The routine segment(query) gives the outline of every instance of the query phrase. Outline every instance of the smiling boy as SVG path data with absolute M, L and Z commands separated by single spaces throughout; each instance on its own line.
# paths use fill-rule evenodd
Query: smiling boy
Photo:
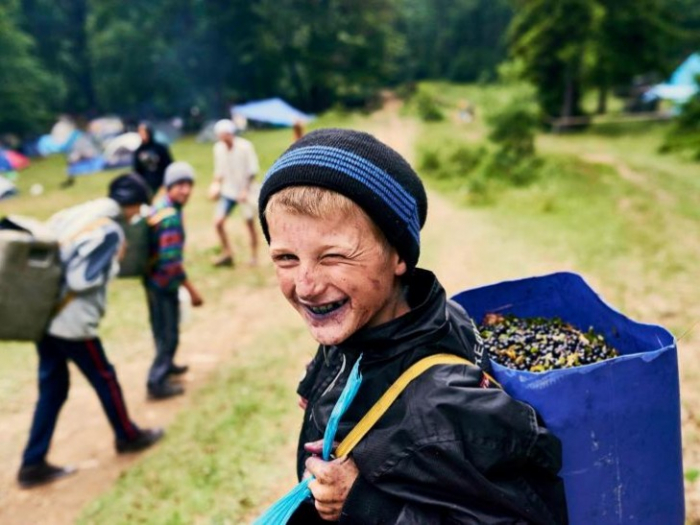
M 332 129 L 312 132 L 292 145 L 269 170 L 260 194 L 261 221 L 282 293 L 299 313 L 320 347 L 297 391 L 307 402 L 299 443 L 297 471 L 300 478 L 308 472 L 316 478 L 308 485 L 315 500 L 298 508 L 290 523 L 322 523 L 327 520 L 343 523 L 425 523 L 562 524 L 567 522 L 563 485 L 557 474 L 561 464 L 561 443 L 545 429 L 532 408 L 509 397 L 487 379 L 488 359 L 481 353 L 473 324 L 464 311 L 446 299 L 445 291 L 431 272 L 416 268 L 420 250 L 420 230 L 427 216 L 427 199 L 421 181 L 402 157 L 368 134 Z M 316 457 L 332 409 L 348 379 L 350 369 L 359 359 L 362 381 L 357 394 L 340 423 L 336 438 L 341 441 L 401 374 L 424 357 L 443 353 L 454 354 L 476 364 L 436 365 L 413 381 L 348 456 L 326 461 Z
M 156 348 L 156 354 L 148 375 L 147 386 L 149 399 L 162 400 L 184 393 L 184 387 L 170 381 L 170 376 L 183 374 L 189 370 L 187 366 L 176 365 L 173 360 L 179 344 L 179 289 L 182 285 L 189 293 L 193 307 L 197 307 L 203 304 L 202 297 L 188 278 L 184 268 L 184 252 L 185 232 L 183 224 L 182 209 L 188 202 L 192 192 L 194 183 L 194 170 L 187 162 L 174 162 L 167 167 L 164 178 L 165 194 L 154 206 L 148 221 L 150 228 L 150 244 L 151 262 L 146 281 L 146 289 L 151 326 Z

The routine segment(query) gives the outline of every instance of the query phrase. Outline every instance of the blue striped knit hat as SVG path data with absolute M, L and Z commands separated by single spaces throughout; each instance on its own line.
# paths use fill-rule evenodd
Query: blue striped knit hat
M 342 194 L 360 206 L 377 225 L 411 270 L 417 265 L 420 249 L 420 231 L 425 222 L 427 213 L 427 197 L 421 180 L 402 156 L 369 134 L 345 129 L 322 129 L 311 132 L 296 142 L 275 162 L 266 175 L 259 197 L 260 220 L 266 239 L 270 241 L 265 215 L 266 204 L 273 194 L 289 186 L 319 186 Z

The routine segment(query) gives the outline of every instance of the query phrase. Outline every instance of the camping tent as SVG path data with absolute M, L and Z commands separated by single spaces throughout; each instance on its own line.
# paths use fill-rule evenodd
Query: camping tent
M 657 98 L 672 101 L 679 104 L 684 103 L 698 91 L 698 85 L 695 79 L 700 73 L 700 54 L 694 53 L 687 58 L 672 74 L 668 82 L 656 85 L 646 92 L 645 97 L 648 101 Z
M 95 137 L 102 141 L 105 141 L 113 137 L 116 137 L 124 132 L 124 125 L 121 119 L 115 116 L 106 116 L 91 120 L 88 126 L 88 132 Z
M 103 154 L 104 161 L 106 169 L 120 168 L 130 166 L 133 161 L 133 155 L 136 149 L 140 146 L 142 141 L 140 135 L 135 132 L 129 132 L 117 136 L 111 139 L 106 143 Z
M 70 150 L 75 140 L 79 137 L 80 133 L 76 128 L 72 120 L 67 117 L 61 117 L 53 126 L 50 134 L 44 135 L 39 138 L 37 145 L 40 155 L 45 156 L 56 153 L 64 153 Z
M 72 176 L 89 174 L 100 171 L 104 168 L 104 160 L 101 149 L 95 139 L 90 134 L 79 132 L 78 136 L 73 142 L 67 154 L 68 166 L 68 175 Z
M 271 98 L 240 105 L 236 105 L 231 108 L 231 112 L 234 117 L 240 115 L 250 120 L 278 126 L 292 126 L 298 122 L 306 123 L 314 118 L 312 115 L 305 114 L 291 106 L 283 100 L 279 98 Z
M 30 162 L 28 158 L 14 151 L 10 150 L 0 149 L 0 172 L 6 172 L 25 169 L 29 166 Z

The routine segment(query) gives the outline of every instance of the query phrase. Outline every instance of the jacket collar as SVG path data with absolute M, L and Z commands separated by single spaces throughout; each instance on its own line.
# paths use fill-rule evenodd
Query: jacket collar
M 339 345 L 339 349 L 351 358 L 363 353 L 363 364 L 389 359 L 415 347 L 443 337 L 449 330 L 446 308 L 446 296 L 445 291 L 432 272 L 416 268 L 408 286 L 407 299 L 411 309 L 408 313 L 379 326 L 361 329 Z

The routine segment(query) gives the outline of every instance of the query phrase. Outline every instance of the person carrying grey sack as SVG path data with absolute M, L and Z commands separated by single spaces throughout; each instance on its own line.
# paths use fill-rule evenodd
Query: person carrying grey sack
M 98 325 L 105 312 L 108 282 L 118 273 L 118 260 L 124 252 L 124 235 L 120 222 L 129 220 L 138 214 L 140 206 L 150 201 L 150 190 L 141 177 L 135 174 L 127 174 L 116 178 L 110 183 L 108 198 L 94 200 L 62 211 L 52 217 L 48 224 L 58 237 L 61 246 L 60 255 L 64 271 L 64 279 L 59 302 L 46 334 L 37 344 L 39 359 L 39 396 L 33 418 L 29 439 L 23 454 L 22 464 L 17 477 L 20 487 L 28 488 L 54 481 L 73 473 L 75 469 L 55 466 L 45 461 L 47 456 L 59 413 L 68 395 L 70 383 L 68 361 L 73 361 L 86 378 L 98 396 L 114 432 L 117 453 L 136 452 L 150 447 L 164 435 L 163 429 L 140 429 L 129 416 L 115 369 L 106 357 L 102 343 L 97 333 Z
M 150 267 L 145 279 L 145 286 L 148 302 L 150 322 L 156 346 L 156 354 L 148 375 L 147 386 L 149 398 L 153 400 L 169 398 L 184 393 L 184 387 L 171 381 L 169 377 L 186 373 L 189 367 L 174 364 L 174 358 L 179 342 L 179 289 L 182 285 L 189 293 L 193 307 L 197 307 L 203 305 L 203 299 L 197 290 L 187 277 L 183 259 L 185 236 L 183 224 L 182 209 L 187 204 L 192 192 L 195 176 L 192 166 L 185 162 L 174 162 L 167 167 L 164 178 L 165 193 L 154 205 L 148 218 L 149 234 Z

